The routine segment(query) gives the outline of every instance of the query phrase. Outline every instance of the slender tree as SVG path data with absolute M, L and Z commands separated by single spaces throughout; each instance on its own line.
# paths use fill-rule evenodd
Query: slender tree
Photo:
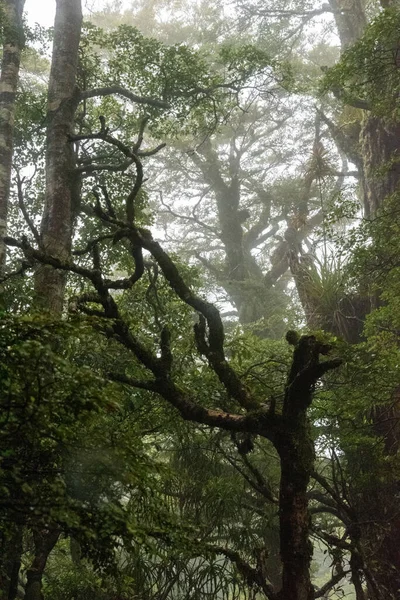
M 0 5 L 3 34 L 3 48 L 0 81 L 0 162 L 1 166 L 0 175 L 0 269 L 3 269 L 5 261 L 5 247 L 3 239 L 7 231 L 7 222 L 13 151 L 14 120 L 16 96 L 18 84 L 21 53 L 24 43 L 24 37 L 22 23 L 22 16 L 25 0 L 4 0 Z
M 79 208 L 79 179 L 75 173 L 74 149 L 68 138 L 73 132 L 74 116 L 79 100 L 76 82 L 78 63 L 78 54 L 82 22 L 81 0 L 58 0 L 55 19 L 53 49 L 47 103 L 46 162 L 46 183 L 45 204 L 41 227 L 41 242 L 44 249 L 53 255 L 65 259 L 69 256 L 74 222 Z M 64 300 L 65 276 L 47 267 L 38 270 L 36 276 L 36 289 L 39 305 L 44 309 L 56 315 L 61 314 Z
M 6 256 L 6 247 L 3 240 L 7 232 L 7 224 L 12 166 L 13 152 L 14 122 L 21 53 L 24 43 L 24 35 L 22 23 L 22 14 L 25 0 L 6 0 L 0 4 L 0 12 L 2 24 L 2 37 L 3 43 L 0 82 L 0 274 L 3 273 Z M 16 523 L 4 531 L 0 537 L 0 594 L 5 598 L 13 598 L 16 593 L 20 560 L 22 549 L 22 528 L 20 523 Z

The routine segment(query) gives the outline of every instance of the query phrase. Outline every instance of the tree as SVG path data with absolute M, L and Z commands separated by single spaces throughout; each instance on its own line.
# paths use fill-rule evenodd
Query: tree
M 3 274 L 6 249 L 3 240 L 7 230 L 8 206 L 9 202 L 13 148 L 13 135 L 16 93 L 18 82 L 21 51 L 24 44 L 22 26 L 22 13 L 25 1 L 21 1 L 7 1 L 2 3 L 0 7 L 2 20 L 2 58 L 0 82 L 0 161 L 1 165 L 0 182 L 0 270 Z M 9 529 L 6 536 L 7 540 L 1 539 L 2 555 L 0 562 L 0 587 L 13 593 L 16 586 L 15 559 L 18 559 L 18 549 L 21 544 L 20 530 L 16 526 L 13 531 Z
M 335 17 L 342 44 L 343 59 L 328 76 L 328 86 L 346 105 L 357 106 L 363 110 L 358 126 L 353 132 L 358 150 L 357 164 L 360 170 L 364 211 L 367 219 L 374 219 L 391 204 L 391 196 L 398 193 L 399 175 L 396 156 L 398 152 L 398 120 L 390 99 L 396 86 L 396 72 L 395 59 L 398 41 L 396 36 L 389 33 L 398 19 L 398 6 L 394 3 L 380 3 L 383 11 L 376 7 L 377 17 L 369 25 L 365 5 L 360 2 L 352 3 L 350 12 L 343 11 L 344 4 L 329 2 L 335 10 Z M 393 550 L 393 541 L 398 535 L 398 519 L 393 516 L 383 533 L 378 523 L 374 534 L 371 528 L 364 532 L 367 557 L 371 560 L 371 570 L 376 581 L 375 589 L 369 584 L 371 596 L 377 598 L 383 589 L 386 596 L 395 598 L 398 593 L 398 557 Z M 394 381 L 392 392 L 384 404 L 377 403 L 370 415 L 376 435 L 382 437 L 388 455 L 394 451 L 398 417 L 396 400 L 398 384 Z M 375 480 L 374 485 L 380 488 L 379 500 L 367 502 L 359 499 L 356 503 L 360 512 L 366 511 L 370 517 L 381 510 L 382 498 L 386 498 L 386 514 L 393 514 L 390 498 L 393 487 L 392 473 L 381 486 Z M 365 297 L 368 287 L 360 276 L 363 293 L 352 299 L 355 315 L 361 324 L 371 309 L 385 301 L 376 288 L 370 297 Z M 375 556 L 372 545 L 379 535 L 384 539 L 379 557 Z M 342 134 L 333 122 L 324 118 L 333 135 Z M 345 136 L 342 148 L 354 147 L 354 143 Z M 386 427 L 388 412 L 392 415 L 392 426 Z M 347 336 L 348 341 L 357 341 L 357 332 L 352 337 Z M 383 86 L 382 74 L 388 86 Z
M 283 562 L 283 586 L 280 598 L 311 598 L 313 594 L 309 573 L 310 553 L 308 542 L 307 487 L 313 462 L 313 449 L 307 422 L 307 410 L 311 402 L 313 386 L 322 375 L 341 364 L 337 359 L 320 362 L 319 355 L 328 352 L 328 347 L 312 336 L 302 337 L 296 345 L 292 367 L 287 383 L 282 411 L 260 409 L 260 403 L 241 382 L 236 372 L 225 358 L 223 326 L 218 311 L 210 304 L 192 292 L 181 276 L 175 264 L 146 230 L 135 224 L 135 201 L 142 184 L 142 166 L 139 152 L 141 141 L 132 150 L 108 132 L 105 120 L 101 118 L 101 131 L 87 134 L 71 135 L 71 118 L 76 107 L 77 97 L 70 95 L 76 75 L 81 6 L 62 3 L 58 5 L 49 93 L 51 117 L 47 132 L 47 196 L 40 244 L 36 249 L 26 240 L 18 241 L 6 237 L 7 243 L 21 249 L 30 264 L 45 265 L 38 272 L 35 285 L 54 315 L 60 314 L 64 283 L 59 274 L 70 271 L 83 277 L 90 283 L 87 292 L 78 296 L 76 306 L 88 314 L 98 315 L 105 319 L 104 333 L 118 341 L 153 375 L 153 379 L 122 379 L 126 384 L 160 394 L 179 411 L 185 419 L 248 434 L 260 434 L 273 442 L 279 452 L 282 467 L 281 484 L 281 550 Z M 111 293 L 111 289 L 129 289 L 144 276 L 142 250 L 149 251 L 176 296 L 201 315 L 194 331 L 198 350 L 207 360 L 216 379 L 242 413 L 232 413 L 204 407 L 191 397 L 189 390 L 180 389 L 179 374 L 174 374 L 168 328 L 164 327 L 161 334 L 161 357 L 157 356 L 148 345 L 135 336 L 128 320 L 124 317 Z M 132 276 L 115 283 L 102 274 L 98 237 L 90 240 L 83 255 L 93 254 L 94 268 L 76 264 L 69 259 L 73 217 L 72 200 L 76 185 L 76 171 L 71 172 L 73 155 L 70 142 L 82 142 L 92 139 L 112 145 L 136 166 L 136 183 L 127 195 L 121 217 L 111 195 L 103 188 L 108 208 L 103 210 L 99 194 L 94 213 L 112 233 L 104 238 L 118 244 L 126 241 L 135 265 Z M 40 540 L 36 529 L 35 581 L 28 581 L 27 596 L 40 597 L 40 578 L 51 546 L 48 531 Z M 128 95 L 122 87 L 81 92 L 79 99 L 108 95 L 115 91 Z M 259 579 L 258 584 L 269 597 L 276 597 L 267 581 Z M 68 47 L 68 53 L 64 54 L 67 27 L 71 27 L 72 42 Z M 105 170 L 91 159 L 89 170 Z M 248 573 L 254 579 L 261 577 L 256 569 Z M 58 62 L 69 57 L 68 65 Z M 57 96 L 53 98 L 53 85 Z M 204 93 L 200 87 L 197 94 Z
M 281 550 L 283 566 L 283 586 L 280 598 L 313 598 L 313 591 L 310 582 L 309 568 L 311 554 L 308 543 L 307 487 L 313 466 L 314 455 L 312 441 L 308 430 L 307 409 L 311 403 L 313 386 L 322 375 L 340 365 L 341 360 L 335 359 L 319 362 L 319 355 L 328 353 L 330 347 L 320 342 L 313 336 L 303 336 L 296 345 L 292 366 L 287 383 L 282 411 L 259 409 L 260 401 L 252 397 L 226 359 L 223 347 L 223 328 L 218 311 L 211 305 L 194 294 L 186 285 L 175 265 L 149 233 L 128 222 L 121 221 L 116 233 L 120 240 L 127 236 L 133 244 L 149 251 L 159 266 L 168 282 L 180 299 L 200 313 L 200 322 L 195 328 L 195 336 L 198 349 L 207 359 L 210 366 L 228 393 L 242 409 L 247 411 L 248 415 L 233 414 L 218 410 L 205 408 L 192 399 L 174 380 L 171 348 L 167 329 L 163 329 L 161 340 L 161 354 L 160 359 L 134 336 L 109 291 L 115 286 L 111 281 L 103 279 L 97 267 L 93 270 L 65 263 L 29 246 L 11 239 L 6 241 L 24 250 L 28 257 L 62 269 L 84 274 L 95 289 L 95 293 L 85 294 L 80 301 L 84 312 L 97 315 L 99 311 L 84 306 L 88 302 L 101 305 L 103 310 L 100 314 L 106 319 L 110 319 L 110 335 L 116 338 L 153 375 L 153 379 L 135 380 L 121 376 L 121 380 L 130 385 L 158 393 L 176 408 L 185 419 L 228 430 L 260 435 L 267 438 L 275 445 L 281 460 L 280 506 Z M 124 287 L 131 287 L 137 280 L 136 269 L 132 276 L 120 283 Z M 103 211 L 102 219 L 113 226 L 115 219 Z M 262 586 L 267 596 L 274 597 L 265 582 Z
M 24 44 L 22 25 L 22 14 L 24 6 L 24 0 L 5 0 L 1 5 L 3 53 L 2 58 L 0 84 L 0 105 L 1 119 L 0 123 L 1 149 L 0 159 L 2 166 L 0 185 L 0 235 L 2 240 L 6 234 L 7 228 L 8 205 L 10 189 L 12 157 L 13 153 L 13 135 L 15 104 L 19 73 L 21 51 Z M 5 247 L 1 242 L 0 253 L 0 264 L 2 269 L 5 262 Z
M 325 107 L 317 110 L 322 132 L 316 138 L 304 183 L 304 197 L 308 196 L 310 181 L 313 182 L 311 167 L 317 167 L 314 177 L 315 181 L 325 180 L 335 170 L 326 159 L 321 141 L 331 135 L 340 154 L 356 165 L 365 216 L 375 218 L 383 208 L 398 187 L 397 150 L 398 142 L 397 105 L 393 102 L 398 86 L 396 57 L 398 48 L 398 8 L 395 3 L 377 3 L 367 9 L 363 2 L 345 3 L 331 2 L 318 8 L 297 6 L 284 7 L 276 6 L 242 5 L 248 16 L 252 14 L 263 19 L 261 29 L 271 31 L 277 24 L 277 34 L 289 37 L 290 23 L 297 23 L 290 34 L 296 36 L 314 19 L 325 13 L 333 15 L 341 41 L 344 54 L 341 62 L 328 73 L 324 90 L 330 89 L 340 102 L 347 104 L 347 111 L 337 104 L 332 116 L 331 100 L 324 99 Z M 353 273 L 352 282 L 348 285 L 346 266 L 325 256 L 321 262 L 311 253 L 303 258 L 304 252 L 299 244 L 299 230 L 283 250 L 285 270 L 289 264 L 308 324 L 312 329 L 321 328 L 343 337 L 350 343 L 358 343 L 362 340 L 363 324 L 372 307 L 380 303 L 377 292 L 370 293 L 368 283 Z M 388 551 L 382 552 L 379 559 L 371 558 L 371 529 L 363 529 L 364 543 L 371 561 L 370 568 L 379 582 L 371 593 L 376 596 L 379 586 L 394 598 L 398 592 L 397 576 L 390 584 L 386 573 L 398 571 L 392 538 L 398 538 L 396 519 L 393 515 L 384 535 L 380 524 L 376 524 L 376 532 L 372 537 L 386 536 Z M 397 385 L 394 379 L 392 393 L 381 406 L 379 402 L 368 416 L 376 433 L 383 438 L 381 443 L 392 448 L 397 429 L 395 409 L 397 394 Z M 243 252 L 242 232 L 236 225 L 229 228 L 232 238 Z M 381 488 L 382 497 L 389 498 L 393 484 L 391 474 Z M 380 510 L 371 504 L 368 510 L 369 518 Z M 214 169 L 218 161 L 215 152 L 208 164 Z M 361 515 L 365 510 L 358 500 L 354 509 Z M 327 203 L 324 199 L 323 220 L 326 221 Z M 301 201 L 294 210 L 301 215 Z M 394 515 L 392 508 L 387 505 L 387 512 Z M 371 15 L 377 18 L 368 25 Z M 199 154 L 205 154 L 205 150 L 200 146 Z M 391 413 L 390 425 L 386 418 Z M 219 281 L 224 279 L 219 272 Z M 384 421 L 389 425 L 385 430 Z
M 376 596 L 376 575 L 367 552 L 368 532 L 357 529 L 364 510 L 359 500 L 360 478 L 352 468 L 351 452 L 366 442 L 351 444 L 349 429 L 340 438 L 334 425 L 339 419 L 328 384 L 320 387 L 319 378 L 340 365 L 340 359 L 320 359 L 331 351 L 331 341 L 322 335 L 288 335 L 294 350 L 287 380 L 277 366 L 277 353 L 266 344 L 267 386 L 260 384 L 255 361 L 243 371 L 234 352 L 234 340 L 226 344 L 222 318 L 179 260 L 166 252 L 148 231 L 150 221 L 146 205 L 153 181 L 146 161 L 162 148 L 164 139 L 180 130 L 204 140 L 187 158 L 206 179 L 219 214 L 188 215 L 221 246 L 212 255 L 198 254 L 200 261 L 215 272 L 246 322 L 268 314 L 263 305 L 240 293 L 253 277 L 268 279 L 261 287 L 268 290 L 290 267 L 305 314 L 312 329 L 322 326 L 336 334 L 345 332 L 350 315 L 334 320 L 329 302 L 323 315 L 314 291 L 325 275 L 318 268 L 310 233 L 326 214 L 321 181 L 327 179 L 326 193 L 335 200 L 348 168 L 338 168 L 341 148 L 337 138 L 333 161 L 328 159 L 322 142 L 327 130 L 336 132 L 333 117 L 320 109 L 307 134 L 307 161 L 303 161 L 301 184 L 297 175 L 285 182 L 254 178 L 245 160 L 257 161 L 258 132 L 242 132 L 251 124 L 263 135 L 275 134 L 261 123 L 267 111 L 264 103 L 250 104 L 241 116 L 238 98 L 247 83 L 271 81 L 271 63 L 264 48 L 224 48 L 207 59 L 182 45 L 168 46 L 146 39 L 130 25 L 104 32 L 89 25 L 81 35 L 80 3 L 58 3 L 50 83 L 46 143 L 35 128 L 32 146 L 46 148 L 45 173 L 40 167 L 31 180 L 38 205 L 46 176 L 44 213 L 40 235 L 32 219 L 26 223 L 27 237 L 6 236 L 15 263 L 22 257 L 19 273 L 35 272 L 36 308 L 47 310 L 49 322 L 39 331 L 34 326 L 30 335 L 41 340 L 41 353 L 49 358 L 48 382 L 60 353 L 64 359 L 74 338 L 55 336 L 50 357 L 44 345 L 54 323 L 67 320 L 66 289 L 71 297 L 67 309 L 75 314 L 75 336 L 86 352 L 72 351 L 69 367 L 65 367 L 66 388 L 55 391 L 59 400 L 80 372 L 76 364 L 87 363 L 92 374 L 120 384 L 119 392 L 157 407 L 158 398 L 196 427 L 220 429 L 221 440 L 230 436 L 237 455 L 220 443 L 221 460 L 235 466 L 235 456 L 243 462 L 243 471 L 268 499 L 265 481 L 247 455 L 258 435 L 274 447 L 281 465 L 279 513 L 283 582 L 281 591 L 272 585 L 259 546 L 240 554 L 232 538 L 224 532 L 210 545 L 195 544 L 184 565 L 200 556 L 225 556 L 236 568 L 245 582 L 273 600 L 320 597 L 345 576 L 344 556 L 348 556 L 357 598 L 363 598 L 363 576 Z M 65 506 L 74 505 L 79 524 L 52 510 L 28 521 L 35 548 L 25 596 L 41 598 L 44 566 L 60 533 L 75 538 L 97 567 L 105 564 L 88 538 L 95 534 L 110 560 L 118 539 L 124 539 L 124 551 L 140 558 L 147 553 L 140 546 L 141 537 L 155 537 L 159 554 L 177 546 L 175 529 L 155 518 L 145 534 L 129 520 L 121 499 L 132 492 L 128 482 L 99 473 L 93 489 L 81 495 L 72 482 L 62 497 Z M 13 451 L 23 462 L 34 449 L 41 469 L 56 464 L 66 481 L 65 458 L 54 447 L 49 454 L 43 452 L 48 433 L 45 414 L 38 414 L 41 443 L 35 445 L 33 432 L 27 427 L 26 443 L 17 442 Z M 308 538 L 311 531 L 330 546 L 335 568 L 332 579 L 314 593 L 310 576 L 311 549 Z M 314 439 L 324 440 L 323 418 L 317 409 L 329 406 L 332 464 L 314 466 Z M 267 259 L 257 263 L 251 249 L 254 242 L 282 251 L 277 273 Z M 64 448 L 69 454 L 86 429 L 68 423 L 68 414 L 60 413 L 70 435 Z M 349 392 L 355 409 L 343 415 L 343 422 L 354 419 L 359 389 L 372 390 L 355 383 Z M 15 402 L 25 428 L 24 389 L 15 387 Z M 30 192 L 25 179 L 16 180 L 20 202 L 29 218 L 24 195 Z M 39 478 L 34 487 L 45 503 L 47 480 Z M 93 347 L 83 342 L 87 324 L 93 327 Z M 268 246 L 276 225 L 284 237 Z M 255 209 L 248 224 L 243 219 L 247 203 Z M 382 464 L 378 456 L 366 451 L 375 466 L 374 475 Z M 307 9 L 307 22 L 325 9 Z M 357 347 L 347 377 L 356 373 Z M 341 522 L 347 528 L 344 540 L 336 535 Z M 147 128 L 159 145 L 147 146 Z M 103 530 L 94 516 L 97 510 L 107 525 Z M 99 383 L 95 377 L 88 382 L 88 395 Z M 19 490 L 20 482 L 5 481 L 10 490 Z M 112 418 L 99 419 L 103 426 L 111 428 Z M 309 417 L 316 415 L 314 434 L 310 428 Z M 309 520 L 309 502 L 315 515 L 312 527 Z M 346 458 L 338 459 L 338 447 L 346 450 Z M 189 320 L 194 311 L 197 321 L 193 330 Z M 4 352 L 5 373 L 12 373 Z M 68 28 L 72 28 L 71 43 L 65 41 Z M 345 387 L 347 380 L 339 375 L 335 380 Z M 103 355 L 113 356 L 111 370 Z M 308 265 L 302 244 L 309 245 Z M 265 183 L 274 199 L 265 198 Z M 11 445 L 7 423 L 4 440 Z M 281 212 L 281 198 L 290 208 Z M 219 131 L 213 140 L 208 137 L 209 131 Z M 168 296 L 168 311 L 160 308 Z M 89 423 L 96 424 L 96 415 L 90 414 Z M 109 409 L 100 402 L 101 415 Z M 358 294 L 351 295 L 351 309 Z M 151 180 L 144 188 L 146 174 Z
M 396 62 L 398 21 L 396 3 L 377 3 L 367 10 L 362 2 L 345 3 L 331 2 L 318 8 L 297 6 L 284 7 L 276 6 L 242 5 L 248 16 L 252 12 L 263 19 L 261 27 L 287 37 L 292 22 L 297 22 L 289 35 L 297 36 L 314 19 L 325 13 L 333 15 L 345 54 L 339 66 L 328 74 L 326 88 L 330 89 L 339 100 L 353 109 L 345 112 L 340 104 L 334 119 L 330 114 L 329 100 L 328 106 L 317 111 L 321 126 L 327 128 L 316 137 L 304 187 L 304 197 L 308 196 L 311 182 L 324 180 L 336 170 L 326 159 L 321 141 L 331 135 L 340 154 L 356 165 L 358 171 L 352 173 L 360 181 L 361 197 L 366 217 L 374 217 L 398 187 L 397 150 L 398 140 L 397 109 L 393 101 L 398 87 Z M 300 231 L 283 248 L 283 271 L 289 266 L 310 328 L 322 328 L 343 337 L 350 343 L 361 342 L 364 320 L 377 300 L 376 292 L 369 296 L 365 283 L 359 279 L 354 290 L 355 276 L 350 285 L 346 287 L 346 269 L 325 256 L 320 264 L 312 254 L 303 262 L 303 252 L 299 243 Z M 218 164 L 219 158 L 210 142 L 205 142 L 192 154 L 209 185 L 213 176 L 215 193 L 219 196 L 219 228 L 211 229 L 210 212 L 203 211 L 208 219 L 204 224 L 207 257 L 199 255 L 200 245 L 193 252 L 213 273 L 220 285 L 226 278 L 220 263 L 211 261 L 209 240 L 219 237 L 227 252 L 228 273 L 234 273 L 239 281 L 243 281 L 243 253 L 245 246 L 242 224 L 233 219 L 239 202 L 233 205 L 228 169 Z M 395 557 L 391 535 L 387 534 L 387 552 L 381 554 L 382 566 L 371 563 L 371 568 L 379 582 L 371 593 L 376 595 L 379 586 L 395 597 L 398 590 L 397 577 L 393 578 L 392 584 L 378 575 L 399 570 L 392 562 Z M 398 396 L 395 391 L 386 405 L 376 406 L 371 413 L 374 430 L 382 437 L 382 443 L 391 446 L 397 426 L 386 428 L 388 410 L 396 423 L 393 401 Z M 183 219 L 196 221 L 197 227 L 202 226 L 199 211 L 195 214 L 180 214 Z M 222 237 L 224 226 L 221 222 L 221 205 L 226 207 L 225 229 L 230 233 Z M 364 530 L 366 548 L 372 546 L 370 539 L 371 531 Z M 393 538 L 397 538 L 395 517 L 387 531 L 393 527 Z M 230 290 L 233 303 L 238 305 L 238 293 Z M 368 515 L 377 514 L 377 507 L 370 506 Z M 354 507 L 356 512 L 363 513 L 365 508 L 359 505 Z M 227 191 L 225 203 L 221 198 L 224 185 Z M 227 162 L 226 148 L 222 147 L 223 161 Z M 324 199 L 323 218 L 326 218 L 327 204 Z M 378 18 L 368 27 L 370 15 Z M 386 482 L 382 487 L 382 496 L 389 498 L 385 491 Z M 301 202 L 294 210 L 301 215 Z M 388 490 L 392 489 L 393 483 L 389 475 Z M 169 208 L 170 215 L 176 215 L 176 209 Z M 242 169 L 240 173 L 241 184 L 245 176 Z M 230 169 L 235 151 L 230 154 Z M 263 273 L 258 272 L 256 276 L 259 282 Z M 226 239 L 231 240 L 230 249 L 226 244 Z M 193 178 L 193 169 L 186 174 Z M 377 530 L 382 531 L 382 526 L 377 524 Z M 311 167 L 316 168 L 313 178 Z M 334 203 L 338 199 L 334 192 Z
M 73 227 L 78 211 L 79 179 L 74 173 L 74 150 L 68 139 L 79 99 L 76 87 L 76 76 L 78 65 L 78 51 L 81 31 L 82 15 L 80 0 L 71 2 L 58 2 L 55 20 L 53 50 L 48 93 L 46 145 L 46 181 L 45 204 L 41 227 L 41 243 L 44 249 L 57 257 L 64 258 L 69 255 Z M 54 314 L 60 314 L 62 309 L 65 283 L 63 275 L 46 268 L 38 271 L 36 278 L 36 289 L 42 306 Z

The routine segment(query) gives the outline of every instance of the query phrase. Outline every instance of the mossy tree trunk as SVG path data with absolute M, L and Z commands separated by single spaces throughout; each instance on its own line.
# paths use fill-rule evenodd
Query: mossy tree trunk
M 383 206 L 385 198 L 399 190 L 400 176 L 400 124 L 392 121 L 388 118 L 379 117 L 372 115 L 365 115 L 362 124 L 360 136 L 361 149 L 364 165 L 365 184 L 364 189 L 364 211 L 366 217 L 374 217 L 379 208 Z
M 359 134 L 359 150 L 362 163 L 361 168 L 363 179 L 363 198 L 365 217 L 374 217 L 377 211 L 383 204 L 386 197 L 399 189 L 400 177 L 399 155 L 400 151 L 400 125 L 388 117 L 375 116 L 369 111 L 364 111 L 363 117 Z M 366 14 L 366 3 L 362 0 L 329 0 L 334 16 L 343 51 L 356 42 L 362 34 L 368 22 Z M 400 2 L 392 0 L 379 2 L 383 8 L 400 7 Z

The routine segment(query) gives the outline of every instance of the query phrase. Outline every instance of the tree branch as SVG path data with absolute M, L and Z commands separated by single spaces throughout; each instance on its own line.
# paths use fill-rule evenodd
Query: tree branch
M 95 88 L 81 92 L 78 99 L 81 101 L 91 98 L 102 96 L 102 97 L 110 95 L 118 95 L 126 98 L 135 103 L 148 105 L 156 108 L 167 109 L 171 108 L 171 105 L 161 100 L 157 99 L 140 96 L 137 95 L 119 85 L 114 85 L 112 86 Z
M 113 373 L 108 373 L 107 376 L 109 380 L 127 385 L 131 387 L 142 389 L 149 391 L 156 392 L 156 384 L 155 380 L 138 380 L 129 377 L 123 374 Z
M 343 570 L 342 572 L 339 572 L 333 575 L 331 579 L 327 582 L 320 588 L 316 590 L 314 596 L 315 598 L 326 597 L 327 592 L 328 592 L 344 578 L 352 571 L 348 570 L 347 571 Z
M 237 551 L 220 546 L 207 545 L 207 549 L 217 554 L 221 554 L 225 556 L 235 564 L 238 570 L 248 585 L 252 587 L 255 586 L 259 587 L 264 593 L 268 600 L 277 600 L 278 597 L 274 590 L 272 585 L 267 581 L 261 572 L 261 569 L 252 567 L 243 559 Z

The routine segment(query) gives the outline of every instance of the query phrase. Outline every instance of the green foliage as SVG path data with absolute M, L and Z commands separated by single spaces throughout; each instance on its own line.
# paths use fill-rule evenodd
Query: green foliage
M 397 100 L 400 89 L 400 72 L 398 62 L 399 45 L 398 34 L 400 23 L 400 11 L 395 6 L 381 12 L 366 28 L 360 39 L 345 52 L 337 65 L 329 69 L 324 79 L 323 90 L 327 91 L 337 88 L 342 95 L 344 101 L 351 103 L 358 98 L 365 100 L 376 114 L 392 118 L 396 121 L 399 117 Z
M 6 310 L 0 325 L 0 486 L 4 521 L 17 522 L 22 513 L 24 523 L 33 528 L 52 522 L 62 527 L 63 536 L 77 542 L 84 558 L 71 561 L 66 539 L 61 540 L 49 562 L 44 592 L 56 600 L 108 600 L 115 595 L 153 599 L 174 595 L 192 600 L 206 596 L 241 599 L 248 591 L 234 568 L 215 547 L 222 546 L 238 551 L 251 565 L 258 567 L 261 555 L 268 549 L 268 570 L 277 588 L 280 584 L 277 521 L 279 460 L 271 444 L 183 423 L 174 409 L 150 391 L 111 382 L 110 372 L 142 381 L 150 375 L 135 357 L 111 337 L 110 326 L 101 319 L 66 319 L 55 324 L 41 317 L 13 317 L 29 309 L 32 290 L 26 279 L 9 282 L 2 291 Z M 228 42 L 216 49 L 195 50 L 183 44 L 165 45 L 127 25 L 105 31 L 87 24 L 81 47 L 79 82 L 80 88 L 120 85 L 141 96 L 168 103 L 168 108 L 152 105 L 132 105 L 116 95 L 87 101 L 79 110 L 75 127 L 81 133 L 98 131 L 100 114 L 113 134 L 131 147 L 145 115 L 154 138 L 184 135 L 191 139 L 224 123 L 213 160 L 221 158 L 221 181 L 227 183 L 236 159 L 249 142 L 250 152 L 235 174 L 248 187 L 239 202 L 253 211 L 251 223 L 243 226 L 246 234 L 259 219 L 268 217 L 258 235 L 272 225 L 285 226 L 304 196 L 303 178 L 291 166 L 283 171 L 297 150 L 282 148 L 280 128 L 266 155 L 271 140 L 265 122 L 276 125 L 276 113 L 260 104 L 253 108 L 252 94 L 263 93 L 276 81 L 287 90 L 306 90 L 312 69 L 305 68 L 295 81 L 293 69 L 259 46 Z M 354 496 L 371 489 L 379 480 L 391 483 L 399 459 L 385 455 L 377 441 L 375 412 L 389 403 L 399 376 L 398 333 L 400 326 L 397 199 L 390 202 L 377 220 L 359 233 L 352 288 L 347 281 L 347 270 L 340 259 L 314 260 L 305 267 L 307 293 L 326 319 L 327 329 L 340 311 L 342 300 L 350 290 L 353 301 L 363 287 L 357 272 L 366 265 L 374 270 L 374 283 L 385 288 L 380 297 L 387 303 L 368 318 L 365 343 L 350 347 L 319 331 L 318 339 L 331 344 L 346 361 L 342 371 L 317 387 L 311 414 L 315 443 L 323 455 L 322 468 L 335 472 L 325 457 L 332 448 L 340 455 L 339 463 Z M 131 289 L 113 293 L 122 317 L 136 338 L 159 358 L 161 332 L 169 326 L 173 358 L 171 376 L 179 388 L 201 406 L 243 414 L 243 408 L 233 399 L 196 347 L 193 338 L 194 311 L 178 298 L 147 254 L 144 274 Z M 282 340 L 261 339 L 266 331 L 276 333 L 296 319 L 281 301 L 287 281 L 267 291 L 257 273 L 235 288 L 263 307 L 267 317 L 247 327 L 228 324 L 225 349 L 228 359 L 262 411 L 280 414 L 292 349 Z M 393 109 L 388 91 L 399 86 L 389 59 L 384 99 L 379 100 L 379 80 L 371 77 L 394 43 L 398 17 L 396 11 L 386 11 L 371 25 L 362 41 L 345 55 L 341 64 L 328 73 L 326 87 L 339 84 L 349 96 L 359 96 L 373 103 L 377 113 Z M 38 216 L 43 202 L 44 178 L 42 130 L 46 92 L 36 77 L 46 71 L 46 59 L 29 49 L 25 56 L 32 75 L 18 97 L 15 165 L 22 170 L 34 163 L 37 168 L 24 194 L 29 213 Z M 82 200 L 87 209 L 93 202 L 92 185 L 107 187 L 117 218 L 124 219 L 124 203 L 136 174 L 104 172 L 83 179 Z M 135 265 L 124 241 L 103 240 L 98 244 L 104 275 L 113 278 L 132 273 Z M 105 232 L 86 208 L 74 236 L 75 249 Z M 206 299 L 211 294 L 200 270 L 171 255 L 185 281 Z M 118 167 L 118 157 L 96 140 L 82 143 L 81 163 L 98 156 Z M 145 227 L 152 225 L 150 186 L 135 199 L 135 224 Z M 308 173 L 328 178 L 335 165 L 324 152 L 305 164 Z M 336 195 L 327 221 L 356 215 L 355 203 Z M 90 285 L 71 275 L 67 288 L 71 296 L 93 290 Z M 338 532 L 338 520 L 328 517 L 317 520 L 329 531 Z M 321 198 L 311 189 L 308 210 L 320 210 Z M 21 235 L 21 226 L 12 207 L 10 231 Z M 76 263 L 92 268 L 92 255 L 74 255 Z M 191 195 L 193 185 L 190 169 L 181 176 Z M 272 240 L 260 262 L 260 274 L 269 261 Z M 240 451 L 242 441 L 251 442 L 249 455 Z M 209 229 L 219 230 L 212 208 Z M 173 171 L 172 194 L 177 192 L 176 175 Z M 218 247 L 219 267 L 225 258 Z M 244 110 L 240 103 L 243 98 L 249 101 Z M 270 163 L 277 168 L 270 176 Z
M 314 303 L 318 305 L 321 316 L 334 319 L 336 313 L 340 308 L 340 302 L 345 293 L 345 279 L 344 268 L 341 260 L 333 255 L 320 259 L 314 257 L 312 261 L 304 265 L 307 274 L 306 284 L 307 293 Z
M 103 571 L 94 571 L 92 566 L 88 561 L 77 556 L 75 551 L 76 541 L 72 540 L 63 540 L 57 545 L 48 562 L 43 590 L 46 597 L 56 600 L 109 600 L 113 594 L 127 595 L 133 594 L 135 589 L 132 583 L 132 579 L 120 571 L 117 577 Z
M 138 535 L 143 536 L 143 526 L 129 518 L 124 498 L 134 493 L 137 506 L 145 498 L 151 485 L 147 480 L 149 463 L 141 448 L 141 437 L 132 437 L 135 428 L 140 428 L 137 418 L 122 410 L 120 402 L 123 398 L 115 385 L 106 383 L 89 364 L 79 365 L 79 355 L 93 344 L 92 328 L 81 323 L 55 323 L 39 317 L 16 318 L 3 315 L 1 323 L 0 372 L 1 381 L 0 464 L 0 484 L 2 492 L 2 528 L 16 521 L 35 527 L 50 520 L 63 528 L 64 533 L 73 534 L 80 542 L 83 552 L 91 558 L 97 566 L 114 563 L 114 549 L 120 539 L 129 540 Z
M 273 61 L 266 51 L 252 44 L 239 44 L 225 43 L 219 47 L 219 58 L 222 64 L 226 69 L 229 76 L 234 76 L 234 84 L 239 86 L 243 83 L 258 71 L 261 73 L 265 70 L 269 71 Z
M 167 110 L 149 106 L 144 109 L 152 118 L 151 129 L 154 134 L 163 137 L 191 131 L 213 128 L 223 121 L 241 86 L 250 82 L 254 76 L 259 84 L 272 77 L 270 56 L 253 45 L 247 44 L 240 47 L 229 45 L 222 46 L 215 57 L 182 44 L 166 45 L 156 39 L 144 37 L 134 26 L 120 25 L 116 30 L 106 31 L 88 24 L 82 44 L 84 87 L 116 84 L 132 90 L 140 96 L 159 100 L 171 105 Z M 103 100 L 102 106 L 109 101 Z
M 2 417 L 0 427 L 1 443 L 1 480 L 4 514 L 8 520 L 14 521 L 19 512 L 24 513 L 27 520 L 40 519 L 47 510 L 56 510 L 65 497 L 66 485 L 60 471 L 60 449 L 77 438 L 76 423 L 85 421 L 91 412 L 97 410 L 104 398 L 102 382 L 87 368 L 77 369 L 53 351 L 51 344 L 61 344 L 66 330 L 64 326 L 52 324 L 43 319 L 17 318 L 3 315 L 1 321 L 1 397 Z
M 388 198 L 373 220 L 365 220 L 359 228 L 354 228 L 346 244 L 353 249 L 351 267 L 353 279 L 358 278 L 363 289 L 370 292 L 375 298 L 376 307 L 367 318 L 365 332 L 368 337 L 374 340 L 380 339 L 393 347 L 397 346 L 400 327 L 399 296 L 400 291 L 399 246 L 400 222 L 398 204 L 399 196 L 397 192 Z

